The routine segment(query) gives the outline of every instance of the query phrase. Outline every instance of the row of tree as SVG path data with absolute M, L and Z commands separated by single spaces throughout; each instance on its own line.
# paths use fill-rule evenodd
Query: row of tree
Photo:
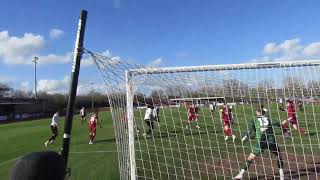
M 76 109 L 80 109 L 82 107 L 91 108 L 92 106 L 92 94 L 93 96 L 93 103 L 94 107 L 104 107 L 108 106 L 108 104 L 107 95 L 95 92 L 94 93 L 90 92 L 89 94 L 85 95 L 81 95 L 77 96 L 75 106 Z M 59 109 L 64 109 L 67 107 L 68 99 L 68 95 L 66 94 L 49 94 L 46 92 L 38 92 L 37 97 L 38 95 L 38 99 L 46 101 L 48 112 L 55 111 Z M 20 99 L 29 100 L 27 99 L 33 100 L 34 96 L 34 92 L 28 91 L 17 90 L 5 84 L 1 83 L 0 84 L 0 99 L 4 99 L 9 100 L 7 99 L 12 99 L 12 101 Z
M 159 88 L 153 87 L 150 93 L 145 93 L 143 88 L 141 88 L 135 93 L 134 106 L 144 106 L 147 104 L 171 104 L 170 99 L 179 98 L 211 97 L 219 96 L 226 97 L 230 102 L 235 100 L 240 101 L 244 99 L 255 98 L 273 100 L 286 97 L 318 97 L 320 94 L 319 81 L 313 81 L 301 83 L 300 79 L 285 79 L 281 82 L 281 86 L 274 82 L 266 80 L 252 84 L 243 82 L 237 79 L 232 79 L 216 84 L 199 85 L 200 83 L 194 86 L 186 85 L 185 86 L 169 84 Z M 67 106 L 68 98 L 68 94 L 49 94 L 45 92 L 39 92 L 37 97 L 47 101 L 48 110 L 63 109 Z M 0 98 L 4 97 L 6 94 L 10 94 L 15 98 L 33 98 L 33 93 L 19 90 L 15 90 L 7 85 L 0 83 Z M 77 96 L 76 101 L 75 108 L 80 109 L 81 107 L 92 108 L 92 91 L 86 95 L 81 95 Z M 94 107 L 109 107 L 108 95 L 96 92 L 95 92 L 93 94 Z M 121 104 L 126 102 L 124 91 L 117 94 L 113 94 L 111 97 L 112 106 Z

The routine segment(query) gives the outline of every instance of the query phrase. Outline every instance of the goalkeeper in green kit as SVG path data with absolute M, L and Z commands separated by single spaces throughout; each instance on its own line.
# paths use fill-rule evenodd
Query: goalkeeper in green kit
M 272 122 L 271 119 L 265 116 L 266 109 L 262 108 L 256 110 L 256 114 L 257 116 L 249 127 L 249 131 L 244 137 L 243 135 L 242 142 L 243 142 L 250 137 L 251 133 L 255 133 L 256 144 L 252 144 L 252 150 L 246 162 L 242 167 L 238 175 L 233 178 L 236 179 L 242 179 L 245 171 L 248 169 L 255 157 L 263 153 L 264 150 L 267 149 L 277 157 L 277 162 L 279 170 L 280 178 L 282 180 L 284 179 L 283 166 L 283 161 L 280 154 L 280 150 L 278 146 L 277 145 L 274 133 L 274 127 L 278 127 L 280 128 L 281 126 L 279 122 Z

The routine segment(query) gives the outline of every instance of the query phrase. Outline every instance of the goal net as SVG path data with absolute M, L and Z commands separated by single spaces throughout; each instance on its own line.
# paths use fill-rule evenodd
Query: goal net
M 119 165 L 121 179 L 230 179 L 238 175 L 243 170 L 243 178 L 258 179 L 270 179 L 283 177 L 278 169 L 283 169 L 283 175 L 284 179 L 320 179 L 320 142 L 318 130 L 320 126 L 320 84 L 319 69 L 320 61 L 300 61 L 240 64 L 158 68 L 149 67 L 128 62 L 89 52 L 103 77 L 111 110 L 117 144 Z M 254 159 L 248 160 L 249 154 L 255 154 Z

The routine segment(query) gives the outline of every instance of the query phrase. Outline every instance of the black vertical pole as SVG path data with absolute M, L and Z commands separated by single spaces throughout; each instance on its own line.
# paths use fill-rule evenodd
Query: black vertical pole
M 87 11 L 83 10 L 82 9 L 80 17 L 78 28 L 76 41 L 74 53 L 74 59 L 72 68 L 71 79 L 69 94 L 67 110 L 65 122 L 62 150 L 61 154 L 65 161 L 65 166 L 66 168 L 68 163 L 69 147 L 71 135 L 72 123 L 73 117 L 74 107 L 76 96 L 80 66 L 80 61 L 82 57 L 83 47 L 83 42 L 84 38 L 85 30 L 87 15 Z

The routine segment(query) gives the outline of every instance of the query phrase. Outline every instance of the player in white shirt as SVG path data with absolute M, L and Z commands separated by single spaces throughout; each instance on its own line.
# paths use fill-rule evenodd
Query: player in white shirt
M 279 109 L 283 111 L 284 111 L 284 104 L 282 99 L 280 97 L 279 102 L 280 106 Z
M 80 111 L 80 116 L 82 124 L 83 126 L 85 124 L 86 118 L 86 111 L 84 107 L 82 107 L 82 109 Z
M 214 106 L 211 102 L 209 105 L 209 108 L 212 114 L 214 111 Z
M 158 122 L 159 123 L 160 122 L 159 115 L 159 108 L 158 107 L 154 107 L 153 112 L 153 114 L 154 120 Z
M 147 125 L 149 126 L 149 130 L 145 133 L 144 132 L 143 136 L 152 136 L 152 132 L 154 128 L 154 122 L 153 111 L 153 107 L 149 105 L 148 106 L 146 110 L 144 119 Z
M 52 133 L 51 137 L 45 142 L 45 145 L 47 148 L 48 144 L 52 144 L 55 139 L 58 135 L 58 123 L 59 117 L 59 113 L 58 111 L 53 115 L 50 126 Z
M 158 127 L 160 127 L 160 123 L 159 112 L 159 108 L 158 107 L 154 107 L 153 111 L 152 115 L 153 113 L 154 123 L 156 123 Z

